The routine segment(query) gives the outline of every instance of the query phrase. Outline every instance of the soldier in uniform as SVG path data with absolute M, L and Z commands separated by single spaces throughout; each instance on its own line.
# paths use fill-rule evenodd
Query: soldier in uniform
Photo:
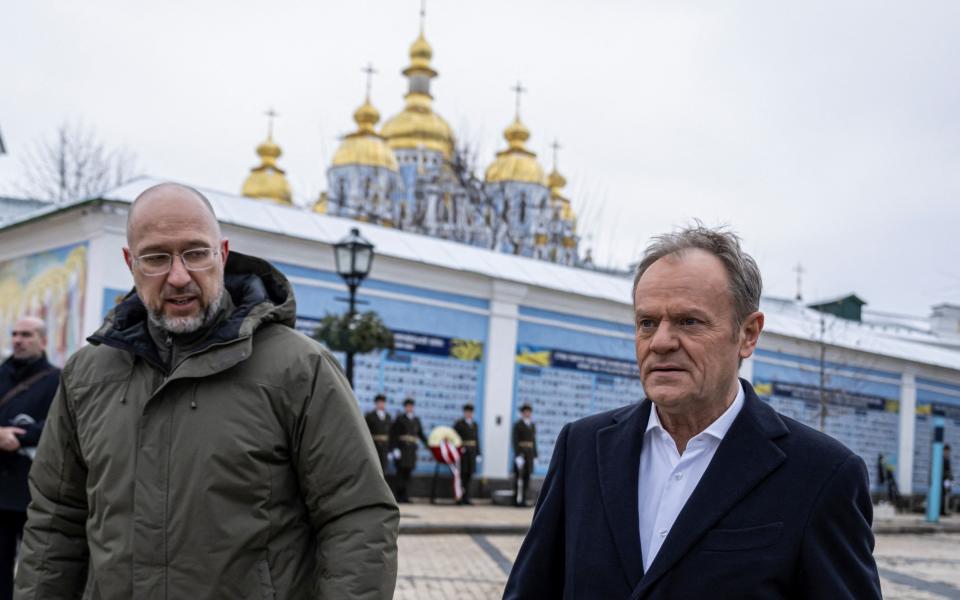
M 388 457 L 390 448 L 390 444 L 389 435 L 392 421 L 390 416 L 386 411 L 386 397 L 382 394 L 377 394 L 374 399 L 375 409 L 365 414 L 365 421 L 373 439 L 383 472 L 386 474 Z
M 417 458 L 418 441 L 422 441 L 425 447 L 428 443 L 419 419 L 414 413 L 415 401 L 411 398 L 406 398 L 403 404 L 404 412 L 396 417 L 390 429 L 390 442 L 398 474 L 396 497 L 398 502 L 406 503 L 410 501 L 407 488 L 411 475 L 416 466 Z
M 521 419 L 514 424 L 512 433 L 513 449 L 515 458 L 514 465 L 514 500 L 516 505 L 521 507 L 526 505 L 530 479 L 537 453 L 536 440 L 536 429 L 532 419 L 532 407 L 528 404 L 523 404 L 521 408 Z
M 471 505 L 470 496 L 470 484 L 473 475 L 476 471 L 477 463 L 481 460 L 478 433 L 478 425 L 473 419 L 474 408 L 473 404 L 468 403 L 463 406 L 463 418 L 457 420 L 453 427 L 462 440 L 461 465 L 460 464 L 461 481 L 463 489 L 463 495 L 458 504 Z

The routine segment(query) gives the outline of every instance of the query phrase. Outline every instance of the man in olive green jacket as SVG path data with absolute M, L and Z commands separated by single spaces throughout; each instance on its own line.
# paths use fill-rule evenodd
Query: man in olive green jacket
M 133 273 L 137 290 L 112 310 L 100 330 L 67 362 L 30 475 L 31 501 L 14 597 L 24 600 L 91 599 L 382 599 L 392 597 L 396 576 L 398 513 L 350 387 L 332 357 L 313 341 L 294 330 L 295 306 L 291 284 L 266 261 L 230 252 L 207 200 L 192 189 L 165 183 L 145 191 L 131 209 L 125 258 Z

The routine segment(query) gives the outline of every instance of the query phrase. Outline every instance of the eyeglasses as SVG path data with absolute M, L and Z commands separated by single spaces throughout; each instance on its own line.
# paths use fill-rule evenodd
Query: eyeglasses
M 135 264 L 145 276 L 158 276 L 167 274 L 172 269 L 173 256 L 179 256 L 184 268 L 190 271 L 200 271 L 207 270 L 213 267 L 215 263 L 214 258 L 219 255 L 219 251 L 211 248 L 195 248 L 179 253 L 158 253 L 148 254 L 136 257 Z

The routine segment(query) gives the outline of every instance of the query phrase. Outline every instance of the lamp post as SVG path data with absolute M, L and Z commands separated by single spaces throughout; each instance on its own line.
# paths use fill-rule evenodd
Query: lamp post
M 358 228 L 352 228 L 350 234 L 334 245 L 334 254 L 337 273 L 344 279 L 349 291 L 348 322 L 352 325 L 353 319 L 356 312 L 356 290 L 369 273 L 374 256 L 374 245 L 361 236 Z M 353 351 L 349 350 L 346 353 L 346 375 L 351 385 L 353 385 L 354 355 Z

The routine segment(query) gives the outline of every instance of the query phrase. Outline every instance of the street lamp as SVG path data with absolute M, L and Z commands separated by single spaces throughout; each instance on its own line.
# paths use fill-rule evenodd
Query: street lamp
M 351 228 L 350 234 L 334 245 L 334 254 L 337 273 L 344 279 L 349 291 L 348 322 L 352 325 L 355 314 L 356 296 L 356 290 L 369 273 L 374 255 L 374 245 L 361 236 L 358 228 Z M 353 385 L 354 355 L 353 351 L 347 350 L 346 355 L 346 375 L 351 385 Z

